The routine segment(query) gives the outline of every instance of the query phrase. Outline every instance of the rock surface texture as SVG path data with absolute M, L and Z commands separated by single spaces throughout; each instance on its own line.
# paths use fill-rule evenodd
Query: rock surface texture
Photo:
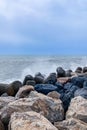
M 32 111 L 31 112 L 21 113 L 16 113 L 12 114 L 11 119 L 9 125 L 9 130 L 59 130 L 54 126 L 44 117 L 40 114 Z
M 66 114 L 66 119 L 75 118 L 80 120 L 86 123 L 87 123 L 87 99 L 82 98 L 84 97 L 79 96 L 77 97 L 76 97 L 73 99 L 72 99 L 68 110 Z

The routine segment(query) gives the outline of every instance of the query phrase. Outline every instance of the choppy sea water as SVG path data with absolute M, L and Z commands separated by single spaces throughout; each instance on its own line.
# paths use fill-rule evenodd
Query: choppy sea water
M 74 70 L 73 71 L 77 68 L 76 67 L 80 66 L 82 67 L 87 66 L 87 56 L 0 56 L 0 82 L 4 83 L 7 82 L 12 82 L 10 81 L 18 80 L 23 81 L 24 77 L 28 74 L 34 75 L 35 73 L 40 72 L 45 75 L 47 75 L 51 72 L 56 72 L 56 68 L 59 66 L 62 66 L 65 70 L 70 69 Z

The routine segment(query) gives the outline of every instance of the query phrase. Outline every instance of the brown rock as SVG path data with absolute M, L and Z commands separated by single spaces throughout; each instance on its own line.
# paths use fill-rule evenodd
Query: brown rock
M 49 95 L 46 96 L 48 96 L 55 99 L 60 99 L 60 94 L 58 92 L 54 91 L 51 92 L 47 94 Z
M 46 117 L 49 121 L 53 123 L 54 122 L 58 121 L 62 121 L 64 118 L 64 110 L 62 106 L 62 103 L 60 99 L 56 100 L 50 97 L 46 96 L 42 94 L 40 94 L 34 91 L 33 90 L 30 94 L 29 98 L 24 98 L 14 101 L 10 103 L 5 107 L 1 110 L 1 119 L 4 124 L 7 125 L 9 122 L 10 117 L 13 112 L 22 112 L 33 111 L 31 110 L 38 112 L 39 114 L 39 112 Z
M 12 83 L 8 85 L 7 92 L 8 95 L 11 96 L 15 96 L 18 91 L 21 86 L 22 88 L 22 83 L 19 81 L 16 81 L 12 82 Z
M 66 114 L 66 118 L 68 119 L 71 118 L 75 118 L 87 123 L 87 99 L 82 98 L 84 97 L 79 96 L 77 97 L 76 97 L 73 99 L 72 99 L 68 110 Z
M 71 78 L 69 77 L 63 77 L 61 78 L 57 78 L 57 82 L 62 83 L 60 84 L 65 84 L 71 80 Z
M 22 87 L 21 87 L 15 97 L 18 98 L 24 98 L 28 96 L 31 91 L 34 91 L 34 87 L 30 85 L 26 85 Z
M 40 114 L 32 111 L 30 112 L 20 113 L 16 113 L 12 114 L 11 119 L 9 125 L 9 130 L 59 130 L 54 126 L 44 117 Z
M 58 127 L 58 130 L 87 130 L 87 123 L 85 123 L 81 121 L 76 119 L 71 118 L 62 122 L 57 122 L 54 124 L 57 129 Z

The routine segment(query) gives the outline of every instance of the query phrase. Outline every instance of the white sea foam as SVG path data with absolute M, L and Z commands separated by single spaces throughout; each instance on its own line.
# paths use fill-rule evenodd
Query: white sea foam
M 45 75 L 47 76 L 48 74 L 52 72 L 56 72 L 56 68 L 60 66 L 64 68 L 66 70 L 70 69 L 74 71 L 75 71 L 75 69 L 79 66 L 83 67 L 86 66 L 87 66 L 87 56 L 77 57 L 67 56 L 69 57 L 56 57 L 58 56 L 52 57 L 53 56 L 47 57 L 38 57 L 22 56 L 18 56 L 13 57 L 8 57 L 0 58 L 0 82 L 8 83 L 13 81 L 18 80 L 23 81 L 24 77 L 29 74 L 33 75 L 34 77 L 35 73 L 40 72 Z

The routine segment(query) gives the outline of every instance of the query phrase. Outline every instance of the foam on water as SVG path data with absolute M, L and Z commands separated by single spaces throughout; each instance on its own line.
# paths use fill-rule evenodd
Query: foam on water
M 40 72 L 45 75 L 47 76 L 48 74 L 52 72 L 56 72 L 56 68 L 59 66 L 63 67 L 66 70 L 70 69 L 74 71 L 78 66 L 85 67 L 83 66 L 87 66 L 87 56 L 76 57 L 70 56 L 65 57 L 67 56 L 58 57 L 60 56 L 48 56 L 43 57 L 37 56 L 38 57 L 30 56 L 7 56 L 5 57 L 0 57 L 0 82 L 8 83 L 12 81 L 17 80 L 23 81 L 23 80 L 26 75 L 30 74 L 34 76 L 36 74 L 34 73 Z

